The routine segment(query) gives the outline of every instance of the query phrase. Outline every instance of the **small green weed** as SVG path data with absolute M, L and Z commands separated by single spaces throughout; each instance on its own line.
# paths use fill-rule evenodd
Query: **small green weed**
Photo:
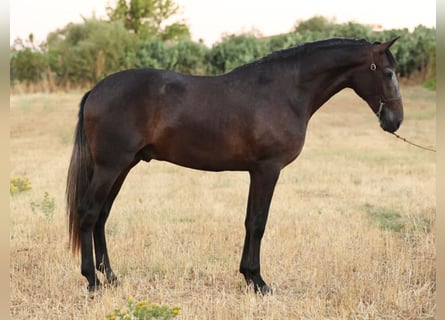
M 171 307 L 164 305 L 159 305 L 154 303 L 148 304 L 146 300 L 140 301 L 135 301 L 133 297 L 129 297 L 126 310 L 116 309 L 115 308 L 114 312 L 105 316 L 104 320 L 144 320 L 157 319 L 168 320 L 173 318 L 180 314 L 180 308 L 176 307 Z
M 31 189 L 31 184 L 28 178 L 26 177 L 18 177 L 16 178 L 11 178 L 10 181 L 10 194 L 13 195 L 18 194 L 20 193 Z
M 432 231 L 433 221 L 431 217 L 431 212 L 427 211 L 409 215 L 403 217 L 397 210 L 380 207 L 376 207 L 368 203 L 365 203 L 364 208 L 373 222 L 382 229 L 389 230 L 406 234 L 418 232 L 428 233 Z
M 55 199 L 49 196 L 48 192 L 45 192 L 44 195 L 43 199 L 39 202 L 34 202 L 34 201 L 30 203 L 32 212 L 37 214 L 37 209 L 39 209 L 44 215 L 47 221 L 51 220 L 54 214 L 55 208 Z
M 406 223 L 407 223 L 406 219 L 403 219 L 399 212 L 393 209 L 389 209 L 380 207 L 374 207 L 373 205 L 366 203 L 364 207 L 374 223 L 375 223 L 382 229 L 390 230 L 392 231 L 399 232 L 406 227 Z

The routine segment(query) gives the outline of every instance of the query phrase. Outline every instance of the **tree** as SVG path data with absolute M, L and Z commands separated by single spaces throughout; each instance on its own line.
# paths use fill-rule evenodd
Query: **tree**
M 19 81 L 24 82 L 28 85 L 33 82 L 36 82 L 42 79 L 47 69 L 47 59 L 45 53 L 34 44 L 34 37 L 31 32 L 25 41 L 20 39 L 16 39 L 13 46 L 10 51 L 10 82 Z
M 135 34 L 125 29 L 121 21 L 110 22 L 93 19 L 85 19 L 83 23 L 76 24 L 71 23 L 62 29 L 50 34 L 47 39 L 47 53 L 49 62 L 51 69 L 56 75 L 56 79 L 59 84 L 64 85 L 68 83 L 82 85 L 90 85 L 107 75 L 133 66 L 133 61 L 128 61 L 127 57 L 128 53 L 134 51 L 138 41 Z
M 177 40 L 183 38 L 190 38 L 190 32 L 188 27 L 185 23 L 177 22 L 170 24 L 166 24 L 166 21 L 171 18 L 179 12 L 179 6 L 172 0 L 117 0 L 116 8 L 107 7 L 107 14 L 111 21 L 122 20 L 124 23 L 125 28 L 132 31 L 137 34 L 139 38 L 148 38 L 153 36 L 157 36 L 164 40 Z
M 40 52 L 27 47 L 20 50 L 12 50 L 10 54 L 10 79 L 12 83 L 16 80 L 24 82 L 28 85 L 32 83 L 41 80 L 47 68 L 47 63 L 45 55 L 41 52 Z

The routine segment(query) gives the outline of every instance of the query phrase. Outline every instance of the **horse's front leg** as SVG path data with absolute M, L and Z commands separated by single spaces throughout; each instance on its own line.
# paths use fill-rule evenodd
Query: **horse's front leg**
M 261 240 L 263 236 L 266 224 L 271 201 L 274 189 L 279 176 L 280 170 L 276 165 L 265 165 L 250 171 L 250 185 L 248 201 L 246 218 L 245 222 L 246 234 L 241 262 L 240 267 L 240 271 L 244 276 L 248 285 L 253 285 L 255 292 L 266 294 L 272 291 L 263 280 L 260 273 L 260 252 Z

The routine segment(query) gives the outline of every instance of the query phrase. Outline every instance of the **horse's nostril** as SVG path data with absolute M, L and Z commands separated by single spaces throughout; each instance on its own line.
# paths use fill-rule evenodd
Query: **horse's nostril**
M 398 130 L 400 126 L 402 121 L 400 120 L 398 120 L 398 121 L 394 123 L 393 127 L 388 131 L 393 132 L 394 132 Z

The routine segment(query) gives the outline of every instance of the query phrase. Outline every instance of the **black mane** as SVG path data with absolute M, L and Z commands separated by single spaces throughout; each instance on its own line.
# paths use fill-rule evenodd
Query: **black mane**
M 249 66 L 272 62 L 280 60 L 293 59 L 299 56 L 307 54 L 316 50 L 323 49 L 329 49 L 337 47 L 352 46 L 357 47 L 366 45 L 370 45 L 372 44 L 364 39 L 336 38 L 327 39 L 311 42 L 307 42 L 302 44 L 287 48 L 275 51 L 259 59 L 238 67 L 233 70 L 235 70 L 243 68 Z
M 299 45 L 284 49 L 272 52 L 272 53 L 259 60 L 260 62 L 261 60 L 268 61 L 278 59 L 284 59 L 295 56 L 304 52 L 309 52 L 320 49 L 329 49 L 335 47 L 346 46 L 344 45 L 353 46 L 357 46 L 370 45 L 371 43 L 363 39 L 357 40 L 359 39 L 337 38 L 333 38 L 329 39 L 310 42 L 304 43 Z

